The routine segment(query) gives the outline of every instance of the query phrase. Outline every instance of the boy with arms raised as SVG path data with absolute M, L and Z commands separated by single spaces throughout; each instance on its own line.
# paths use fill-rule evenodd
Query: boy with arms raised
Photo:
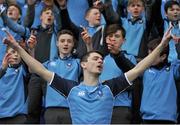
M 119 56 L 120 61 L 117 63 L 122 62 L 126 65 L 121 65 L 122 68 L 119 68 L 117 64 L 113 58 L 114 48 L 114 47 L 121 48 L 121 47 L 125 41 L 126 42 L 124 38 L 126 33 L 123 27 L 122 27 L 118 24 L 110 24 L 112 25 L 108 25 L 105 29 L 105 36 L 107 45 L 108 45 L 109 54 L 108 54 L 104 57 L 103 64 L 103 70 L 100 76 L 100 79 L 99 79 L 101 82 L 114 78 L 127 71 L 128 70 L 123 70 L 130 66 L 129 65 L 128 63 L 124 63 L 125 61 Z M 132 106 L 132 88 L 130 88 L 115 96 L 114 109 L 113 107 L 112 119 L 111 123 L 114 124 L 127 124 L 132 122 L 132 110 L 131 112 Z M 93 44 L 91 39 L 86 29 L 84 27 L 84 31 L 82 33 L 82 37 L 87 46 L 87 50 L 93 50 L 92 44 Z M 135 57 L 129 54 L 125 51 L 120 51 L 122 57 L 127 58 L 132 62 L 136 65 L 136 61 Z M 112 43 L 113 44 L 113 48 L 109 47 Z

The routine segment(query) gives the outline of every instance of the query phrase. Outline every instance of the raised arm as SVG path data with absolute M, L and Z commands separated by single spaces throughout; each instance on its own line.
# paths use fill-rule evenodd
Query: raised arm
M 87 52 L 94 50 L 93 49 L 92 39 L 87 30 L 85 27 L 81 26 L 83 30 L 81 33 L 81 37 L 86 46 L 87 50 Z
M 69 14 L 67 8 L 67 0 L 59 0 L 57 1 L 59 6 L 61 10 L 60 11 L 60 16 L 62 20 L 61 21 L 62 25 L 62 29 L 70 29 L 74 34 L 76 39 L 80 38 L 79 37 L 80 31 L 79 27 L 74 24 L 71 20 L 69 16 Z
M 104 2 L 105 8 L 103 12 L 102 12 L 105 18 L 107 25 L 116 23 L 120 23 L 120 18 L 117 12 L 115 12 L 112 5 L 112 1 L 110 0 L 105 0 L 105 4 Z
M 119 53 L 115 54 L 111 54 L 111 55 L 114 59 L 118 67 L 124 72 L 126 72 L 135 67 L 135 63 L 134 65 L 128 58 L 126 58 L 123 51 L 119 51 Z
M 6 44 L 18 51 L 18 53 L 19 53 L 21 57 L 27 65 L 31 70 L 32 72 L 37 74 L 49 83 L 49 81 L 50 83 L 53 76 L 53 72 L 48 71 L 43 65 L 28 54 L 15 40 L 11 34 L 7 32 L 7 37 L 8 35 L 7 39 L 4 40 L 4 44 Z
M 28 6 L 26 12 L 26 14 L 23 21 L 24 21 L 24 26 L 29 27 L 29 29 L 32 25 L 35 17 L 35 8 L 36 0 L 27 0 L 27 4 Z
M 28 38 L 30 36 L 30 32 L 29 28 L 24 27 L 24 26 L 19 24 L 8 17 L 7 16 L 6 12 L 4 10 L 1 14 L 2 19 L 5 25 L 6 25 L 12 30 L 16 33 L 17 33 L 26 38 Z
M 171 38 L 173 38 L 173 35 L 172 37 L 170 32 L 172 28 L 172 26 L 171 26 L 164 35 L 162 40 L 160 44 L 153 50 L 151 54 L 150 54 L 141 61 L 132 69 L 130 71 L 126 72 L 126 76 L 129 81 L 131 82 L 144 72 L 148 67 L 150 67 L 154 60 L 159 57 L 160 54 L 164 48 L 165 47 L 167 46 Z
M 112 5 L 112 1 L 110 0 L 104 0 L 104 4 L 101 0 L 93 0 L 93 6 L 99 9 L 103 15 L 106 21 L 106 23 L 107 25 L 115 23 L 119 23 L 120 19 L 119 21 L 119 17 L 118 13 L 115 12 Z

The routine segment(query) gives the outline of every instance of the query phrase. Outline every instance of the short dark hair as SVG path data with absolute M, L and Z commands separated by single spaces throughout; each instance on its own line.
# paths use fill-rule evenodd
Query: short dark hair
M 170 7 L 171 9 L 173 5 L 175 5 L 180 6 L 180 2 L 179 4 L 177 1 L 169 0 L 171 1 L 167 1 L 164 6 L 164 9 L 167 14 L 167 12 Z
M 8 8 L 12 6 L 16 7 L 18 10 L 20 15 L 22 15 L 22 11 L 19 5 L 12 3 L 13 4 L 9 4 L 8 7 Z
M 117 32 L 119 29 L 122 33 L 123 38 L 125 38 L 126 34 L 126 32 L 124 28 L 119 24 L 110 24 L 112 25 L 108 25 L 105 29 L 105 37 L 106 37 L 111 34 Z
M 43 7 L 43 9 L 41 10 L 41 14 L 39 15 L 42 15 L 42 13 L 48 10 L 51 10 L 53 13 L 53 8 L 49 6 L 47 6 Z
M 159 37 L 154 39 L 150 41 L 149 41 L 148 45 L 147 45 L 149 50 L 154 50 L 160 43 L 162 39 L 163 38 Z M 168 57 L 169 53 L 169 44 L 168 46 L 164 48 L 162 52 L 161 51 L 160 56 L 163 56 L 161 55 L 166 54 Z
M 67 34 L 73 37 L 74 47 L 76 47 L 76 43 L 77 43 L 74 35 L 72 31 L 67 29 L 63 29 L 59 31 L 57 35 L 57 42 L 59 38 L 59 37 L 64 34 Z
M 104 59 L 104 55 L 99 51 L 97 50 L 93 50 L 91 51 L 90 51 L 83 55 L 80 60 L 80 64 L 82 62 L 87 62 L 87 60 L 91 53 L 96 53 L 100 54 Z
M 139 1 L 143 3 L 143 6 L 145 6 L 145 1 L 143 0 L 128 0 L 128 6 L 129 6 L 133 3 Z
M 74 35 L 71 31 L 67 29 L 62 29 L 64 30 L 60 30 L 57 35 L 57 39 L 63 34 L 68 34 L 72 36 L 73 38 L 74 36 Z
M 88 15 L 90 15 L 88 14 L 92 11 L 91 10 L 95 9 L 100 10 L 96 7 L 91 7 L 87 9 L 85 13 L 85 17 Z

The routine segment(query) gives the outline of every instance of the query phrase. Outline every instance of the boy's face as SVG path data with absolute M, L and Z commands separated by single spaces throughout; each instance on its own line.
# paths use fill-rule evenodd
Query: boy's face
M 101 14 L 99 10 L 97 9 L 91 9 L 87 15 L 86 16 L 86 20 L 88 21 L 89 25 L 94 26 L 99 26 L 101 21 Z
M 13 50 L 15 49 L 9 48 L 8 47 L 7 53 L 10 53 L 11 55 L 9 59 L 8 60 L 8 64 L 15 65 L 15 64 L 19 64 L 21 62 L 21 58 L 17 51 Z
M 42 25 L 44 25 L 48 26 L 53 24 L 54 20 L 54 15 L 52 11 L 53 10 L 47 10 L 43 12 L 42 13 L 42 14 L 40 18 L 41 20 Z
M 81 65 L 84 70 L 87 70 L 87 72 L 97 75 L 100 75 L 102 71 L 103 67 L 103 57 L 99 54 L 95 52 L 94 52 L 92 53 L 91 53 L 87 59 L 87 62 L 82 62 L 82 64 Z
M 124 38 L 122 34 L 121 30 L 117 30 L 115 33 L 109 34 L 106 38 L 106 42 L 108 46 L 109 51 L 110 51 L 112 54 L 114 49 L 118 49 L 118 51 L 120 47 L 121 49 L 121 47 L 124 42 Z M 112 47 L 113 45 L 113 47 L 114 48 L 109 48 L 109 45 Z
M 14 6 L 10 6 L 7 11 L 7 16 L 13 20 L 16 20 L 17 21 L 20 17 L 21 16 L 18 8 Z
M 74 43 L 73 36 L 72 36 L 68 34 L 64 34 L 60 35 L 60 36 L 58 40 L 57 44 L 59 51 L 60 56 L 63 57 L 70 55 L 74 46 Z
M 142 2 L 141 1 L 138 1 L 131 3 L 128 7 L 127 9 L 129 13 L 134 17 L 132 18 L 138 18 L 144 10 L 144 7 Z
M 167 18 L 171 21 L 176 21 L 180 20 L 180 7 L 177 5 L 173 5 L 172 7 L 168 8 L 166 14 Z

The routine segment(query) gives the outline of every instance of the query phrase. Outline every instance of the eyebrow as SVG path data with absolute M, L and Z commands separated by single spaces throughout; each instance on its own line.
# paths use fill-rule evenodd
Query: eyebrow
M 92 57 L 93 59 L 100 58 L 103 60 L 103 57 L 101 56 L 94 56 Z

